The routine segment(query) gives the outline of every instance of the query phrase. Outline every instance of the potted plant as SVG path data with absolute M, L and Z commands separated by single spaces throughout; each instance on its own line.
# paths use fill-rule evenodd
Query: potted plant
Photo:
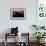
M 41 29 L 45 29 L 45 26 L 41 26 L 33 25 L 31 26 L 37 30 Z
M 33 25 L 31 26 L 37 30 L 39 29 L 37 25 Z
M 38 43 L 42 43 L 39 41 L 43 38 L 46 38 L 43 36 L 46 36 L 45 34 L 46 34 L 45 32 L 36 32 L 33 34 L 37 39 Z
M 40 29 L 44 29 L 45 27 L 46 26 L 41 26 Z

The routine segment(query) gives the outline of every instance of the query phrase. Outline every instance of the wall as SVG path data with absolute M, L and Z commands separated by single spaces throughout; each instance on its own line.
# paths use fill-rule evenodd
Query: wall
M 13 27 L 17 27 L 15 26 L 19 27 L 19 32 L 30 32 L 30 36 L 32 37 L 32 33 L 36 31 L 32 31 L 31 26 L 32 24 L 36 24 L 36 0 L 35 1 L 33 0 L 16 0 L 18 1 L 14 0 L 0 0 L 0 34 L 2 34 L 6 32 L 10 32 L 9 28 Z M 26 8 L 26 20 L 10 20 L 10 8 Z

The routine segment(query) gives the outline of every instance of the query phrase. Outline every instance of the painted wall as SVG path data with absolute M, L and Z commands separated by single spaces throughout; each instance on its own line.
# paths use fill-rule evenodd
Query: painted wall
M 35 1 L 33 0 L 0 0 L 0 34 L 2 34 L 6 32 L 10 32 L 9 28 L 13 27 L 17 27 L 15 26 L 19 27 L 19 32 L 26 32 L 24 33 L 29 32 L 30 33 L 30 37 L 32 37 L 32 33 L 36 31 L 33 30 L 33 32 L 31 26 L 32 24 L 36 24 L 36 0 Z M 10 20 L 10 8 L 26 8 L 26 20 Z M 0 36 L 0 38 L 1 38 L 1 37 Z

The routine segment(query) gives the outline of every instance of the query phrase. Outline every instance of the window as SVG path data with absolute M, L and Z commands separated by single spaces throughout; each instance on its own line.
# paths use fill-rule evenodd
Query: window
M 46 17 L 46 0 L 37 0 L 37 15 L 40 17 Z

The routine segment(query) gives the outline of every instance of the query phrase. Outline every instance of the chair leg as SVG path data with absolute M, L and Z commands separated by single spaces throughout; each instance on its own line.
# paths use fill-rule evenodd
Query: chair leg
M 5 40 L 5 46 L 7 46 L 7 42 Z
M 5 40 L 4 43 L 5 41 L 5 46 L 7 46 L 7 34 L 5 34 Z

